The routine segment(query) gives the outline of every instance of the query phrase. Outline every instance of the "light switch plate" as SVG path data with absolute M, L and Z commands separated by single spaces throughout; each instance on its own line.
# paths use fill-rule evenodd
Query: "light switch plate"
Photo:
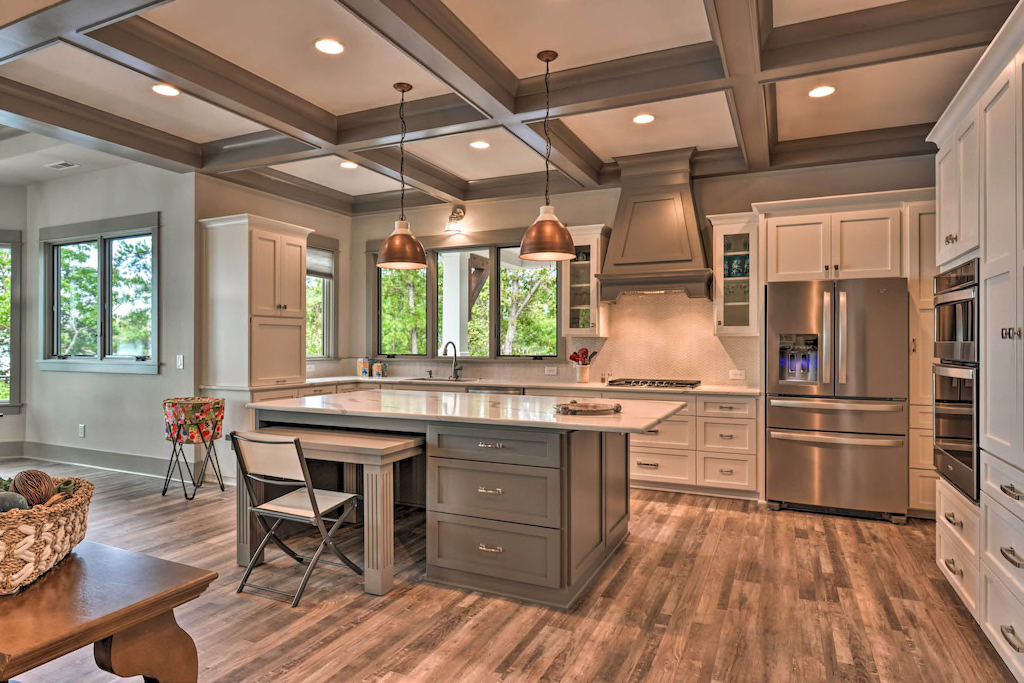
M 85 437 L 85 424 L 79 424 L 78 427 L 78 435 L 81 439 Z
M 745 379 L 745 370 L 733 369 L 729 371 L 729 380 L 741 380 Z
M 543 369 L 546 376 L 557 376 L 558 368 L 555 366 L 547 366 Z
M 180 370 L 184 369 L 184 356 L 182 355 L 177 355 L 176 358 L 176 368 Z

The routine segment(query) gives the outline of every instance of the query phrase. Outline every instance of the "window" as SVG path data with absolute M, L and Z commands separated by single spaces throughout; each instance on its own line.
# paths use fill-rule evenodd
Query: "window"
M 430 268 L 412 271 L 377 270 L 377 353 L 386 356 L 440 357 L 447 342 L 455 342 L 460 357 L 488 359 L 507 358 L 556 358 L 561 352 L 559 321 L 559 269 L 556 264 L 520 260 L 518 245 L 479 245 L 454 249 L 427 249 Z M 432 340 L 428 349 L 426 339 Z
M 309 247 L 307 251 L 306 280 L 306 357 L 312 359 L 320 359 L 332 357 L 333 353 L 332 343 L 333 337 L 333 309 L 334 251 Z
M 0 231 L 0 403 L 8 413 L 18 413 L 20 401 L 20 260 L 21 234 L 13 231 Z
M 159 367 L 154 359 L 156 348 L 156 235 L 157 213 L 40 230 L 49 282 L 46 295 L 45 318 L 48 322 L 47 351 L 42 362 L 43 369 L 113 372 L 156 373 Z

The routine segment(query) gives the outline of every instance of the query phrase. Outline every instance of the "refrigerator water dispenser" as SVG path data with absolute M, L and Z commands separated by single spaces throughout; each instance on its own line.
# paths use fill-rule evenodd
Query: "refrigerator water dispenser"
M 818 379 L 818 334 L 780 334 L 778 346 L 779 355 L 780 381 L 786 383 L 816 383 Z

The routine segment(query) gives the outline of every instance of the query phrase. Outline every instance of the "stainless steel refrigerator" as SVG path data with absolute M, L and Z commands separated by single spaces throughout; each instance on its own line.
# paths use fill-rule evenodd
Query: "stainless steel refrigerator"
M 904 521 L 908 505 L 909 298 L 906 279 L 889 278 L 830 281 L 771 283 L 767 285 L 766 422 L 766 497 L 771 507 L 802 506 L 880 514 L 896 521 Z

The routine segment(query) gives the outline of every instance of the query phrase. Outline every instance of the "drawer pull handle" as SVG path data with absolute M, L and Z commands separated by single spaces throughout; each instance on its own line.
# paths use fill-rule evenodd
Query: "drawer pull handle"
M 660 464 L 656 462 L 646 462 L 639 460 L 636 462 L 637 466 L 647 468 L 658 468 Z
M 1024 568 L 1024 562 L 1012 546 L 1010 547 L 1000 547 L 1000 551 L 1003 557 L 1012 565 L 1017 568 Z
M 721 404 L 720 406 L 719 404 L 719 410 L 730 411 L 734 409 L 734 406 L 725 404 Z
M 478 544 L 478 550 L 483 552 L 499 554 L 504 552 L 503 547 L 499 546 L 490 547 L 483 543 Z
M 958 576 L 963 577 L 963 570 L 957 568 L 954 559 L 945 559 L 944 563 L 946 567 L 954 576 Z
M 490 443 L 482 441 L 478 443 L 478 447 L 482 448 L 497 449 L 501 449 L 505 447 L 502 442 Z
M 1018 653 L 1024 652 L 1024 643 L 1016 634 L 1013 626 L 1004 626 L 1006 625 L 1000 627 L 1000 631 L 1005 641 Z
M 1000 485 L 1000 490 L 1007 496 L 1017 501 L 1024 500 L 1024 491 L 1018 491 L 1012 482 L 1011 484 L 1006 484 Z
M 481 494 L 492 495 L 503 495 L 503 489 L 499 488 L 489 488 L 482 486 L 477 487 L 477 492 Z
M 720 468 L 719 471 L 722 474 L 728 475 L 732 475 L 735 471 L 731 468 Z
M 958 527 L 963 528 L 963 520 L 957 520 L 955 514 L 951 512 L 947 512 L 949 513 L 945 513 L 944 517 L 949 524 L 954 527 Z
M 725 433 L 721 433 L 720 432 L 719 437 L 723 439 L 733 439 L 735 435 Z
M 660 430 L 658 429 L 650 429 L 652 430 L 648 430 L 647 433 L 652 435 L 656 435 L 660 433 Z

